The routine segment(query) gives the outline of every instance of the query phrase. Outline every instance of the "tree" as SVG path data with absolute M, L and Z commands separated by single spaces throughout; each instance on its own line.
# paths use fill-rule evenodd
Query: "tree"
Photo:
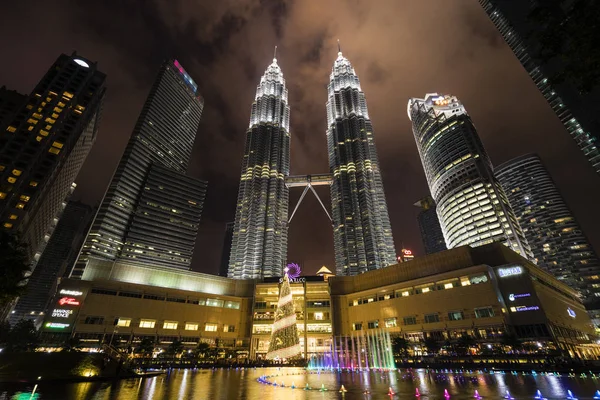
M 294 310 L 293 300 L 288 276 L 286 272 L 283 279 L 280 290 L 278 303 L 275 315 L 269 348 L 266 357 L 268 359 L 290 359 L 299 356 L 301 351 L 296 323 L 296 314 Z
M 140 342 L 135 349 L 135 353 L 141 354 L 144 355 L 152 354 L 154 350 L 154 342 L 153 338 L 145 337 Z
M 501 338 L 501 342 L 503 346 L 509 347 L 514 351 L 516 351 L 522 348 L 522 343 L 518 337 L 514 334 L 505 332 L 502 336 Z
M 37 346 L 38 340 L 38 332 L 36 331 L 34 323 L 30 320 L 19 320 L 10 331 L 8 338 L 8 348 L 12 351 L 28 351 L 33 350 Z
M 471 336 L 467 334 L 463 334 L 457 341 L 456 346 L 457 352 L 461 355 L 467 355 L 469 352 L 469 348 L 473 347 L 476 343 L 476 340 Z
M 440 344 L 435 338 L 431 337 L 426 337 L 423 343 L 424 347 L 426 347 L 429 354 L 433 354 L 436 355 L 439 351 L 441 347 Z
M 81 343 L 80 339 L 72 337 L 67 340 L 66 341 L 63 347 L 62 351 L 67 352 L 73 352 L 80 351 Z
M 207 357 L 208 353 L 209 353 L 210 345 L 204 342 L 200 342 L 197 346 L 195 350 L 195 353 L 198 357 L 203 359 L 203 358 Z
M 30 264 L 25 249 L 16 236 L 12 235 L 5 231 L 0 231 L 0 309 L 5 307 L 18 297 L 24 293 L 26 280 L 26 275 L 30 269 Z
M 393 354 L 398 355 L 405 357 L 407 356 L 408 352 L 409 345 L 407 340 L 404 337 L 400 336 L 395 336 L 392 341 Z
M 172 343 L 171 342 L 166 350 L 167 354 L 176 355 L 180 354 L 183 351 L 184 347 L 182 342 L 178 340 L 174 340 Z

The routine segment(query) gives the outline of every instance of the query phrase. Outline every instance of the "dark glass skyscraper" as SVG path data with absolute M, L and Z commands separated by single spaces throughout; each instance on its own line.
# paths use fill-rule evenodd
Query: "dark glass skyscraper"
M 359 79 L 352 66 L 340 51 L 334 63 L 328 87 L 327 116 L 327 140 L 330 170 L 333 177 L 331 193 L 336 269 L 336 275 L 354 275 L 371 270 L 385 267 L 396 263 L 396 255 L 376 149 L 371 121 L 368 114 L 365 96 L 361 88 Z
M 229 277 L 241 279 L 281 276 L 287 253 L 288 209 L 289 194 L 284 179 L 289 175 L 290 159 L 290 134 L 289 130 L 290 110 L 288 103 L 288 93 L 281 70 L 275 57 L 261 78 L 252 107 L 249 126 L 247 131 L 237 203 L 228 273 Z
M 437 212 L 447 247 L 452 248 L 465 245 L 478 246 L 494 242 L 500 242 L 528 259 L 532 257 L 530 249 L 502 188 L 494 176 L 492 165 L 474 126 L 464 107 L 456 97 L 434 93 L 426 95 L 424 99 L 413 98 L 408 101 L 408 115 L 411 120 L 415 139 L 432 196 L 437 206 Z
M 0 228 L 19 234 L 27 249 L 30 258 L 33 262 L 39 257 L 48 240 L 68 197 L 75 186 L 74 181 L 94 142 L 98 131 L 105 88 L 105 75 L 97 69 L 96 64 L 75 54 L 70 56 L 61 54 L 22 105 L 11 112 L 5 112 L 0 128 Z
M 227 277 L 228 273 L 229 266 L 229 262 L 233 237 L 234 223 L 229 221 L 226 225 L 221 258 L 221 263 L 220 263 L 218 275 L 220 276 Z
M 596 172 L 600 173 L 600 151 L 598 147 L 600 139 L 600 96 L 600 88 L 596 87 L 590 92 L 586 94 L 581 93 L 574 82 L 567 77 L 562 83 L 552 83 L 550 78 L 565 71 L 565 62 L 558 57 L 554 57 L 550 62 L 542 62 L 536 54 L 540 46 L 536 34 L 544 32 L 546 28 L 538 23 L 530 16 L 537 2 L 524 0 L 517 1 L 511 0 L 478 0 L 506 42 L 512 50 L 559 119 L 585 156 L 592 165 Z M 544 5 L 558 7 L 558 11 L 572 3 L 553 0 L 543 0 Z
M 60 217 L 59 221 L 32 274 L 29 279 L 24 293 L 19 299 L 10 316 L 11 325 L 22 319 L 30 319 L 34 321 L 40 321 L 49 301 L 56 291 L 57 279 L 69 273 L 75 261 L 93 217 L 93 208 L 80 202 L 70 201 Z
M 445 250 L 447 249 L 442 231 L 437 214 L 435 202 L 431 196 L 428 196 L 413 204 L 421 209 L 417 217 L 423 243 L 426 254 L 430 254 Z
M 189 269 L 206 191 L 206 182 L 185 176 L 203 109 L 203 101 L 198 92 L 196 84 L 177 60 L 168 60 L 163 64 L 147 98 L 127 146 L 105 195 L 72 274 L 79 278 L 90 258 L 126 261 L 131 263 Z
M 558 279 L 581 291 L 587 303 L 600 300 L 600 261 L 565 202 L 551 177 L 538 156 L 529 154 L 519 157 L 501 165 L 496 168 L 496 176 L 504 188 L 513 209 L 533 252 L 537 264 L 551 273 Z

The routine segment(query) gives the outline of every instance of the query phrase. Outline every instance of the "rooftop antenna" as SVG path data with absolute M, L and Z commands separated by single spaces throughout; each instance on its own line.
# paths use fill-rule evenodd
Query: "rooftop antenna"
M 340 40 L 339 39 L 337 40 L 338 46 L 338 50 L 341 54 L 341 49 Z
M 277 45 L 276 47 L 275 45 L 274 52 L 274 59 L 276 60 Z

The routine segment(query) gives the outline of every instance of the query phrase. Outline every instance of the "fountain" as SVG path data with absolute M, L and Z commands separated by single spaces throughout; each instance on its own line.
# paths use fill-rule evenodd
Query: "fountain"
M 329 352 L 324 353 L 320 353 L 309 358 L 308 369 L 313 370 L 332 369 L 343 370 L 367 370 L 371 369 L 388 370 L 395 369 L 395 364 L 393 356 L 390 336 L 388 331 L 381 329 L 376 329 L 372 330 L 352 332 L 351 336 L 334 336 Z

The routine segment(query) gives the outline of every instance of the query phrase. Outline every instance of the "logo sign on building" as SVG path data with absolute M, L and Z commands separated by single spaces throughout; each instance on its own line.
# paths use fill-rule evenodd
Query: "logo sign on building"
M 568 308 L 567 311 L 569 316 L 573 318 L 576 318 L 576 312 L 570 308 Z
M 536 311 L 540 309 L 540 307 L 538 306 L 519 306 L 515 307 L 511 307 L 510 310 L 512 312 L 519 312 L 532 311 Z
M 66 305 L 79 306 L 80 304 L 80 302 L 74 298 L 70 297 L 61 297 L 63 298 L 59 299 L 58 304 L 62 306 L 62 305 Z
M 62 295 L 71 296 L 79 296 L 83 295 L 83 292 L 75 290 L 61 289 L 59 293 Z
M 47 328 L 60 329 L 64 329 L 70 326 L 70 324 L 63 323 L 49 322 L 45 324 L 46 329 Z
M 510 293 L 512 294 L 509 294 L 509 299 L 511 302 L 516 300 L 517 299 L 521 298 L 530 297 L 531 295 L 530 293 L 514 294 Z
M 60 318 L 68 318 L 73 314 L 73 310 L 71 309 L 54 309 L 52 312 L 51 316 L 53 317 Z
M 512 266 L 514 267 L 501 268 L 497 270 L 497 272 L 498 276 L 502 278 L 512 276 L 519 275 L 523 273 L 523 270 L 521 266 Z

